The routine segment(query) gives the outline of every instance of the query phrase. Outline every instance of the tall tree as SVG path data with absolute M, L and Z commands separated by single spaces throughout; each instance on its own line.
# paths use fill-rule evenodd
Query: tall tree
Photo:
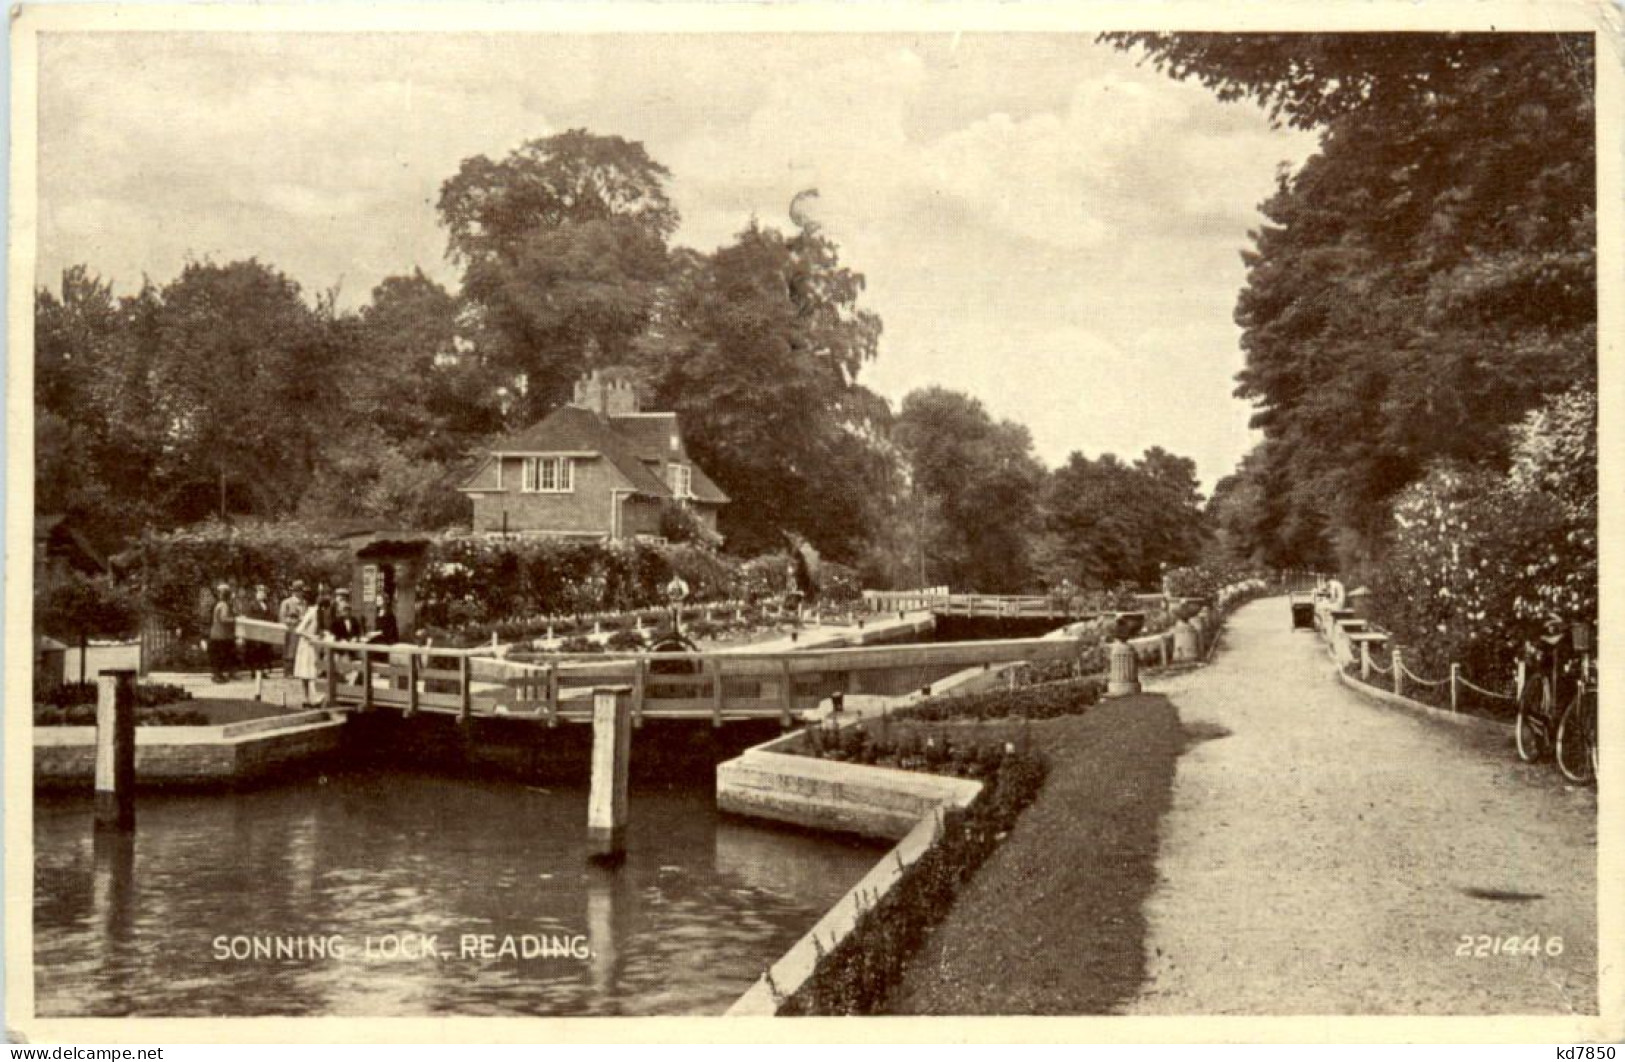
M 820 233 L 804 228 L 790 238 L 753 222 L 731 243 L 709 256 L 682 255 L 658 300 L 651 331 L 642 341 L 639 362 L 661 406 L 679 411 L 693 456 L 734 500 L 722 513 L 721 528 L 731 549 L 746 553 L 782 547 L 785 531 L 797 531 L 833 560 L 851 561 L 861 552 L 873 517 L 872 494 L 886 473 L 886 459 L 873 442 L 889 416 L 884 401 L 855 381 L 861 366 L 876 355 L 880 320 L 858 305 L 864 278 L 840 264 L 836 246 Z
M 1550 393 L 1595 385 L 1596 323 L 1593 56 L 1590 38 L 1581 35 L 1499 34 L 1146 34 L 1113 36 L 1120 47 L 1142 46 L 1171 76 L 1197 78 L 1226 98 L 1254 98 L 1277 120 L 1321 132 L 1321 149 L 1295 174 L 1283 174 L 1246 259 L 1248 278 L 1236 309 L 1247 359 L 1236 393 L 1256 405 L 1255 425 L 1275 444 L 1259 482 L 1291 526 L 1299 554 L 1284 563 L 1356 563 L 1382 551 L 1391 497 L 1436 460 L 1500 467 L 1508 460 L 1505 428 Z
M 489 369 L 479 349 L 461 333 L 462 302 L 419 269 L 409 275 L 389 276 L 373 290 L 370 302 L 359 313 L 359 347 L 351 413 L 379 429 L 384 439 L 411 458 L 439 462 L 460 460 L 479 439 L 501 429 L 500 378 Z
M 1128 464 L 1108 453 L 1092 461 L 1076 452 L 1050 477 L 1044 508 L 1050 581 L 1067 578 L 1093 588 L 1109 588 L 1125 581 L 1147 587 L 1157 585 L 1164 568 L 1190 563 L 1199 556 L 1203 536 L 1193 462 L 1153 447 L 1135 464 Z
M 467 159 L 442 188 L 438 208 L 448 232 L 448 255 L 464 268 L 462 294 L 481 317 L 488 361 L 506 372 L 515 391 L 512 419 L 528 423 L 568 397 L 572 383 L 589 361 L 606 364 L 628 361 L 635 338 L 645 329 L 667 267 L 667 242 L 679 221 L 665 191 L 668 170 L 650 158 L 641 144 L 580 129 L 528 142 L 497 163 L 482 155 Z
M 978 399 L 934 386 L 908 394 L 901 405 L 892 434 L 911 471 L 914 499 L 921 521 L 932 520 L 922 535 L 929 581 L 967 590 L 1006 592 L 1025 589 L 1032 579 L 1030 547 L 1045 471 L 1033 453 L 1030 433 L 1024 426 L 1008 421 L 995 422 Z
M 192 263 L 162 291 L 153 326 L 144 337 L 137 333 L 131 352 L 137 363 L 148 359 L 149 400 L 156 415 L 146 420 L 157 432 L 171 515 L 185 522 L 224 510 L 268 516 L 288 512 L 297 500 L 324 440 L 335 431 L 341 390 L 332 386 L 334 365 L 345 356 L 337 348 L 330 303 L 320 312 L 304 302 L 297 284 L 273 268 L 250 259 L 226 264 Z

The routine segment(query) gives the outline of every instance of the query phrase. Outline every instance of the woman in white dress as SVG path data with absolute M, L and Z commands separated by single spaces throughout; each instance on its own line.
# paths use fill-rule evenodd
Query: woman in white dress
M 311 698 L 311 683 L 318 678 L 317 655 L 317 641 L 321 634 L 321 616 L 325 601 L 320 598 L 306 609 L 294 632 L 298 640 L 293 673 L 295 678 L 303 681 L 303 705 L 307 708 L 314 707 Z

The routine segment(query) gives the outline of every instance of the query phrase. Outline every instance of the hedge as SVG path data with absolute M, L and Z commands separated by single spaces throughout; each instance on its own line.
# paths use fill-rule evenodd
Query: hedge
M 960 888 L 982 864 L 1042 788 L 1047 766 L 1041 755 L 1017 753 L 1007 755 L 964 815 L 945 818 L 936 843 L 903 872 L 898 882 L 861 915 L 853 929 L 827 955 L 814 937 L 819 959 L 812 975 L 800 989 L 780 1002 L 778 1015 L 865 1015 L 879 1012 L 901 977 L 906 962 L 924 942 L 928 933 L 949 909 Z
M 145 617 L 167 630 L 179 630 L 184 639 L 200 639 L 207 631 L 211 587 L 224 581 L 243 594 L 260 582 L 272 588 L 273 599 L 279 599 L 296 578 L 305 581 L 312 590 L 320 584 L 348 585 L 351 561 L 348 552 L 326 537 L 301 524 L 255 522 L 232 524 L 212 521 L 169 532 L 143 534 L 136 544 L 113 559 L 116 568 L 132 578 Z

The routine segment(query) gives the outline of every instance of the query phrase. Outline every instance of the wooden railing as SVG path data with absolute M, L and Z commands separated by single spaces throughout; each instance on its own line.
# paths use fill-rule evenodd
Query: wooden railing
M 1017 661 L 1076 660 L 1081 649 L 1077 639 L 1049 638 L 771 652 L 562 654 L 544 663 L 523 663 L 489 655 L 489 648 L 463 649 L 318 641 L 319 668 L 330 706 L 454 714 L 465 720 L 475 716 L 532 718 L 550 724 L 591 721 L 593 688 L 630 686 L 634 723 L 647 718 L 709 720 L 716 724 L 735 719 L 777 718 L 787 724 L 836 693 L 853 692 L 855 676 L 889 672 L 901 680 Z M 266 629 L 246 631 L 241 620 L 238 629 L 261 641 L 284 629 L 275 624 L 256 624 Z
M 944 587 L 923 590 L 889 591 L 863 591 L 867 607 L 874 612 L 899 612 L 928 610 L 939 615 L 978 617 L 1031 618 L 1081 618 L 1091 615 L 1079 599 L 1040 595 L 1006 595 L 952 594 Z
M 950 597 L 948 588 L 944 586 L 932 588 L 888 591 L 863 590 L 863 598 L 867 607 L 871 612 L 916 611 L 932 609 Z

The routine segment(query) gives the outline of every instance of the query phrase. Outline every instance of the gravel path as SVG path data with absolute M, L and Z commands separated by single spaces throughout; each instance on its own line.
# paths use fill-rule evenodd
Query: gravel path
M 1376 704 L 1337 684 L 1319 639 L 1291 629 L 1284 597 L 1253 602 L 1232 616 L 1212 666 L 1155 685 L 1172 699 L 1194 744 L 1178 762 L 1171 810 L 1162 823 L 1157 885 L 1147 906 L 1146 981 L 1126 1011 L 1143 1014 L 1564 1014 L 1597 1012 L 1596 792 L 1565 786 L 1550 765 L 1519 764 L 1507 739 Z M 1465 937 L 1519 938 L 1517 955 L 1458 955 Z M 1538 936 L 1539 956 L 1521 953 Z

